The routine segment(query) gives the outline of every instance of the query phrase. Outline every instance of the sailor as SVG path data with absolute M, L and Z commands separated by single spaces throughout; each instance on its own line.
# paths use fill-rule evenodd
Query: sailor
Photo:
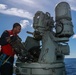
M 14 40 L 18 39 L 15 37 L 19 35 L 17 34 L 20 33 L 21 29 L 21 25 L 18 23 L 14 23 L 13 26 L 12 30 L 5 30 L 2 34 L 0 40 L 1 49 L 0 58 L 0 71 L 1 75 L 12 75 L 13 73 L 13 65 L 15 52 L 13 48 L 10 43 L 12 35 L 13 37 L 14 35 Z

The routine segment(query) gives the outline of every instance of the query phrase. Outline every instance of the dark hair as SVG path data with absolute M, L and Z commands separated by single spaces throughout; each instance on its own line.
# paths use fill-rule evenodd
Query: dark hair
M 22 26 L 18 23 L 14 23 L 13 25 L 13 29 L 18 26 L 20 26 L 20 27 Z

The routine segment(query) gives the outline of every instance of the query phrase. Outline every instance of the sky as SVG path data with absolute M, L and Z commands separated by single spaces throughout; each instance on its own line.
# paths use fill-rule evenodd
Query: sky
M 19 35 L 22 39 L 22 41 L 25 41 L 27 37 L 28 36 L 32 36 L 26 33 L 26 31 L 28 31 L 33 32 L 34 30 L 32 26 L 33 26 L 33 20 L 34 14 L 38 11 L 43 11 L 45 14 L 45 12 L 49 12 L 51 15 L 51 16 L 55 18 L 55 8 L 58 3 L 61 2 L 65 1 L 68 2 L 71 8 L 71 13 L 73 25 L 74 34 L 70 39 L 68 43 L 70 47 L 70 55 L 66 56 L 66 58 L 76 58 L 76 45 L 75 47 L 76 43 L 76 28 L 75 30 L 76 26 L 76 18 L 75 20 L 76 16 L 76 0 L 0 0 L 0 37 L 1 35 L 4 30 L 8 30 L 12 29 L 12 25 L 16 22 L 20 23 L 22 27 L 22 29 L 20 33 L 19 34 Z

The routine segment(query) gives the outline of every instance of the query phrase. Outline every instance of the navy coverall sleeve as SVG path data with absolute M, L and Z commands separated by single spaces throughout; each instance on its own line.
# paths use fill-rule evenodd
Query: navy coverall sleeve
M 8 31 L 6 29 L 2 34 L 0 40 L 0 45 L 3 45 L 1 46 L 8 44 L 7 40 L 6 42 L 6 37 L 9 37 L 10 36 Z

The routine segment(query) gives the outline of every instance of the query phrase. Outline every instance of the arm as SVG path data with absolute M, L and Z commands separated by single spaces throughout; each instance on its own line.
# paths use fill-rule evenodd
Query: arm
M 0 39 L 0 43 L 2 46 L 8 44 L 9 38 L 10 36 L 7 30 L 5 30 L 2 34 Z

